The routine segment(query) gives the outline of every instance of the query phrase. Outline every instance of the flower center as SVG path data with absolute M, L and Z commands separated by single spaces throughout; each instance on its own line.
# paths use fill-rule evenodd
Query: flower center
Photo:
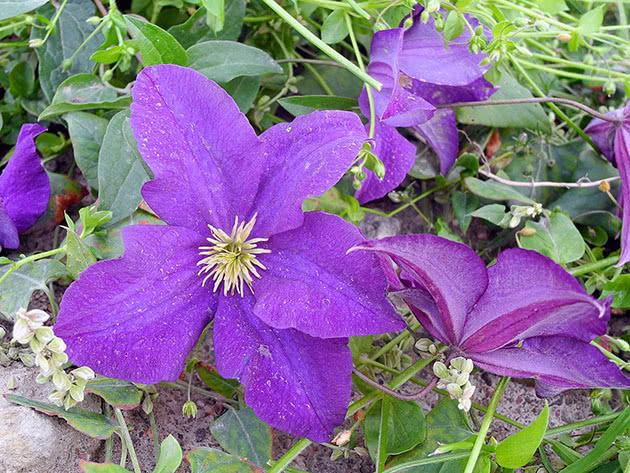
M 265 266 L 257 259 L 258 255 L 272 252 L 270 250 L 258 247 L 259 243 L 267 241 L 267 238 L 249 238 L 256 221 L 256 214 L 248 223 L 240 222 L 236 216 L 230 235 L 222 230 L 208 225 L 213 237 L 206 239 L 211 245 L 199 247 L 200 255 L 205 257 L 196 264 L 203 267 L 199 270 L 198 275 L 205 275 L 202 283 L 203 287 L 210 278 L 214 280 L 213 292 L 216 292 L 223 282 L 223 295 L 233 295 L 235 291 L 242 296 L 244 284 L 253 292 L 251 285 L 254 277 L 261 278 L 257 268 L 266 270 Z

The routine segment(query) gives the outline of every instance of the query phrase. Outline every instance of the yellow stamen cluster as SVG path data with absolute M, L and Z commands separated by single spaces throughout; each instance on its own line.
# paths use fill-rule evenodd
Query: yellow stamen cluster
M 242 296 L 245 284 L 253 292 L 252 287 L 253 277 L 261 278 L 257 268 L 264 270 L 267 268 L 256 258 L 259 254 L 271 253 L 268 249 L 258 248 L 259 243 L 267 241 L 267 238 L 249 238 L 256 221 L 256 214 L 248 223 L 240 222 L 236 216 L 230 235 L 222 230 L 208 225 L 213 237 L 206 239 L 211 245 L 199 247 L 200 253 L 204 258 L 198 262 L 198 266 L 203 266 L 197 275 L 205 275 L 202 283 L 203 287 L 210 278 L 214 280 L 213 292 L 216 292 L 223 282 L 223 295 L 233 295 L 235 291 Z

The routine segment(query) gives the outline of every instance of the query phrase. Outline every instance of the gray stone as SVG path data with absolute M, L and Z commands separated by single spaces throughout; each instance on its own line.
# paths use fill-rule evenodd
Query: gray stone
M 26 368 L 17 362 L 9 367 L 0 367 L 0 473 L 53 473 L 78 472 L 80 459 L 93 460 L 100 443 L 76 431 L 62 420 L 38 412 L 32 409 L 16 405 L 7 401 L 4 396 L 9 393 L 18 394 L 33 399 L 45 401 L 50 387 L 38 385 L 35 381 L 37 370 Z M 16 389 L 9 391 L 6 383 L 11 377 L 15 378 L 17 385 Z

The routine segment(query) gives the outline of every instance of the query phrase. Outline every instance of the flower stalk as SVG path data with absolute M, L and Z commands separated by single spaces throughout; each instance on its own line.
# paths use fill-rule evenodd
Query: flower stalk
M 493 419 L 495 411 L 509 381 L 510 377 L 503 377 L 499 382 L 489 405 L 488 410 L 484 416 L 481 427 L 474 444 L 464 471 L 464 473 L 473 473 L 483 445 Z
M 315 46 L 332 59 L 343 65 L 346 69 L 367 84 L 373 87 L 377 90 L 381 90 L 382 84 L 378 81 L 370 76 L 350 61 L 320 39 L 303 25 L 281 6 L 273 0 L 262 0 L 265 4 L 292 27 L 308 41 Z

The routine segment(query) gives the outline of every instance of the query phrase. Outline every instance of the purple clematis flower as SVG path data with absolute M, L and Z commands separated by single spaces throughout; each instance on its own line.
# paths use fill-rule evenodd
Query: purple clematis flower
M 267 422 L 290 433 L 322 442 L 343 419 L 351 390 L 352 361 L 346 337 L 404 329 L 404 323 L 386 300 L 386 283 L 375 255 L 346 255 L 346 251 L 363 240 L 357 228 L 339 218 L 320 212 L 302 213 L 301 206 L 305 197 L 321 194 L 337 182 L 350 166 L 367 136 L 356 114 L 336 111 L 316 112 L 273 127 L 258 136 L 224 89 L 191 69 L 166 65 L 144 68 L 132 91 L 131 126 L 142 156 L 155 176 L 141 190 L 146 201 L 167 225 L 130 226 L 123 230 L 125 250 L 123 258 L 100 262 L 88 268 L 64 295 L 55 331 L 67 343 L 70 360 L 105 375 L 147 384 L 178 378 L 186 358 L 205 326 L 214 318 L 214 346 L 218 371 L 224 377 L 241 379 L 247 403 Z
M 384 260 L 391 259 L 400 268 L 400 278 L 393 271 L 389 274 L 393 287 L 432 336 L 451 347 L 454 352 L 471 359 L 481 368 L 496 374 L 520 378 L 535 378 L 538 395 L 550 396 L 567 389 L 602 387 L 629 388 L 630 379 L 589 342 L 605 333 L 610 314 L 608 301 L 598 301 L 586 294 L 577 280 L 550 259 L 532 251 L 517 249 L 506 250 L 498 256 L 496 264 L 488 268 L 472 249 L 465 245 L 430 234 L 391 237 L 358 245 L 355 249 L 377 252 Z
M 396 131 L 394 127 L 412 127 L 439 156 L 441 174 L 447 174 L 455 161 L 460 148 L 454 111 L 446 109 L 436 109 L 435 105 L 442 105 L 463 101 L 478 101 L 487 99 L 497 89 L 482 76 L 488 68 L 480 64 L 487 56 L 481 53 L 475 55 L 469 51 L 470 32 L 466 31 L 445 47 L 442 33 L 437 31 L 432 17 L 425 25 L 418 18 L 422 10 L 418 8 L 414 15 L 414 24 L 407 31 L 402 27 L 377 32 L 373 37 L 368 72 L 383 84 L 381 92 L 372 91 L 374 97 L 376 117 L 380 123 L 375 134 L 376 150 L 386 169 L 386 177 L 382 182 L 370 172 L 357 194 L 359 201 L 363 203 L 383 196 L 400 184 L 415 162 L 415 148 Z M 369 116 L 369 104 L 365 89 L 358 100 L 364 115 Z M 468 18 L 473 28 L 478 25 L 477 19 Z
M 615 164 L 619 171 L 622 187 L 620 200 L 623 205 L 622 217 L 623 225 L 621 239 L 621 253 L 618 265 L 622 266 L 630 261 L 630 222 L 630 189 L 630 100 L 624 108 L 610 112 L 606 115 L 618 121 L 613 122 L 595 118 L 585 129 L 605 157 Z
M 14 152 L 4 171 L 0 176 L 0 248 L 17 249 L 19 245 L 19 234 L 27 230 L 34 225 L 42 214 L 46 211 L 50 197 L 50 185 L 48 176 L 37 153 L 34 138 L 46 129 L 37 124 L 24 124 L 20 131 Z

